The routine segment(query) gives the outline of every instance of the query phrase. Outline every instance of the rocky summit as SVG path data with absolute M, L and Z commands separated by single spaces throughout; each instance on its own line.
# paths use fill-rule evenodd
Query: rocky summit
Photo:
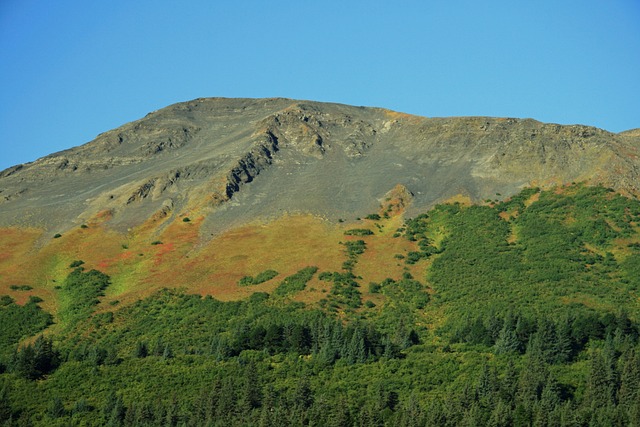
M 616 134 L 589 126 L 546 124 L 530 119 L 476 117 L 424 118 L 383 109 L 284 99 L 241 99 L 205 98 L 172 105 L 98 136 L 92 142 L 0 171 L 0 226 L 27 226 L 62 232 L 101 215 L 114 230 L 127 230 L 155 215 L 165 217 L 204 216 L 201 235 L 212 235 L 255 219 L 274 219 L 284 214 L 307 213 L 333 220 L 360 216 L 377 209 L 389 191 L 400 185 L 411 195 L 408 212 L 418 212 L 452 198 L 476 201 L 506 197 L 529 185 L 545 186 L 576 182 L 600 184 L 627 194 L 640 193 L 639 166 L 640 131 L 634 130 Z

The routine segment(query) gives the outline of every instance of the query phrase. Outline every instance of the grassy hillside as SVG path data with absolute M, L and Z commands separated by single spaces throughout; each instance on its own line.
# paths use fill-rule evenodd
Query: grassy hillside
M 489 201 L 483 205 L 444 204 L 411 219 L 386 208 L 357 221 L 332 224 L 310 217 L 291 217 L 234 230 L 202 244 L 198 234 L 198 218 L 167 223 L 160 234 L 152 223 L 123 235 L 109 234 L 97 222 L 55 239 L 38 251 L 25 242 L 0 259 L 2 278 L 0 317 L 3 325 L 21 325 L 0 335 L 0 420 L 11 425 L 317 425 L 632 425 L 640 424 L 640 275 L 640 203 L 604 188 L 574 185 L 545 191 L 530 187 L 505 202 Z M 19 258 L 26 268 L 29 250 L 43 261 L 19 276 L 10 276 L 10 260 Z M 21 277 L 23 287 L 9 285 L 7 277 Z M 84 236 L 96 245 L 78 246 Z

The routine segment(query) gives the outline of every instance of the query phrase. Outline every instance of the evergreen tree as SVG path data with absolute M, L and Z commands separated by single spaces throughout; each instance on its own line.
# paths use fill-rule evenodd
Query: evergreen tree
M 498 335 L 495 345 L 495 350 L 496 354 L 514 354 L 520 352 L 520 343 L 517 336 L 514 325 L 511 318 L 506 318 L 504 324 Z
M 312 406 L 314 399 L 308 376 L 304 376 L 299 382 L 295 390 L 294 397 L 294 401 L 306 410 Z
M 404 415 L 407 422 L 401 425 L 414 426 L 423 426 L 425 423 L 425 415 L 423 410 L 416 395 L 412 393 L 407 400 L 403 402 L 400 410 Z M 390 392 L 390 401 L 387 406 L 391 410 L 395 409 L 397 402 L 397 393 L 393 392 Z
M 585 403 L 593 408 L 597 410 L 603 408 L 612 403 L 613 397 L 613 388 L 611 382 L 611 376 L 609 372 L 609 368 L 600 352 L 595 352 L 591 360 L 590 372 L 587 384 Z
M 620 380 L 620 387 L 618 393 L 618 401 L 623 405 L 629 408 L 633 406 L 635 402 L 640 401 L 640 358 L 636 349 L 632 349 L 623 355 L 622 360 L 622 370 Z
M 518 398 L 520 402 L 531 403 L 539 399 L 548 375 L 548 370 L 538 346 L 533 345 L 529 345 L 527 352 L 526 363 L 520 373 L 518 388 Z
M 34 341 L 34 367 L 35 371 L 39 377 L 49 373 L 57 367 L 59 362 L 59 355 L 53 348 L 53 344 L 51 339 L 47 339 L 41 335 Z
M 238 405 L 238 411 L 241 413 L 247 413 L 256 408 L 260 407 L 262 398 L 261 393 L 261 385 L 255 362 L 250 362 L 245 368 L 244 370 Z
M 511 408 L 509 404 L 501 399 L 499 399 L 492 411 L 490 416 L 488 425 L 492 427 L 508 427 L 513 425 L 513 421 Z
M 508 402 L 511 406 L 514 402 L 518 388 L 518 373 L 516 369 L 512 358 L 510 358 L 507 365 L 503 378 L 500 384 L 500 396 L 503 401 Z
M 9 397 L 9 388 L 7 383 L 0 388 L 0 422 L 6 421 L 10 419 L 12 414 L 12 409 Z
M 487 425 L 483 411 L 479 404 L 475 401 L 468 410 L 464 413 L 459 426 L 466 427 L 481 427 Z
M 21 377 L 33 380 L 40 378 L 54 370 L 58 366 L 59 360 L 59 356 L 58 352 L 54 350 L 52 341 L 40 335 L 35 341 L 33 345 L 29 344 L 14 352 L 10 362 L 10 366 L 13 371 Z
M 490 404 L 498 385 L 497 378 L 495 371 L 490 368 L 486 362 L 482 366 L 481 374 L 477 383 L 476 390 L 476 394 L 481 403 L 486 406 Z
M 283 337 L 283 326 L 275 324 L 270 324 L 266 329 L 264 340 L 264 347 L 268 350 L 270 354 L 274 354 L 280 351 L 282 347 Z
M 219 397 L 216 402 L 216 406 L 215 417 L 218 419 L 223 419 L 227 420 L 235 412 L 237 396 L 237 387 L 232 376 L 229 376 L 224 378 L 220 392 Z
M 571 325 L 570 320 L 566 317 L 559 320 L 555 327 L 555 334 L 551 349 L 553 363 L 559 363 L 561 364 L 570 362 L 573 357 L 574 346 L 571 334 Z
M 47 408 L 47 415 L 52 418 L 60 418 L 64 416 L 66 412 L 62 401 L 60 397 L 55 396 L 51 401 Z
M 149 355 L 147 344 L 143 341 L 139 341 L 136 343 L 135 356 L 135 357 L 140 358 L 145 358 Z
M 364 337 L 362 332 L 360 328 L 356 327 L 353 331 L 345 352 L 344 356 L 348 363 L 364 363 L 366 359 L 366 353 Z
M 162 355 L 163 359 L 170 359 L 174 357 L 173 352 L 169 344 L 166 344 L 163 351 Z
M 338 401 L 331 405 L 327 418 L 326 427 L 340 427 L 349 426 L 353 424 L 350 412 L 348 408 L 344 403 Z
M 152 351 L 151 350 L 151 355 L 156 356 L 162 356 L 165 348 L 165 344 L 164 344 L 161 336 L 158 336 L 155 344 Z

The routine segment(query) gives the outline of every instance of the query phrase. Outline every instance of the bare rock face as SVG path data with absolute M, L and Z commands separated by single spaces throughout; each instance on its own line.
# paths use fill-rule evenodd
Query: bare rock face
M 195 211 L 205 215 L 204 230 L 214 232 L 257 218 L 278 216 L 286 212 L 311 213 L 333 219 L 359 215 L 379 209 L 378 200 L 390 199 L 396 202 L 390 212 L 419 211 L 461 193 L 475 201 L 513 194 L 526 185 L 550 185 L 578 181 L 601 184 L 635 196 L 640 192 L 639 165 L 640 131 L 635 130 L 614 134 L 593 127 L 546 124 L 531 120 L 478 117 L 444 118 L 423 118 L 380 109 L 282 99 L 233 99 L 211 98 L 176 104 L 103 134 L 87 144 L 44 157 L 32 163 L 18 165 L 0 172 L 0 226 L 38 226 L 61 231 L 106 210 L 114 213 L 110 223 L 115 229 L 133 227 L 161 210 L 172 216 Z M 384 194 L 397 183 L 391 194 Z

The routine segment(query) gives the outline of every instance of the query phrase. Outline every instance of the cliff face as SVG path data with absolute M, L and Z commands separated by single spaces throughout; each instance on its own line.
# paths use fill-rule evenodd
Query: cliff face
M 311 213 L 333 219 L 359 216 L 378 209 L 378 200 L 399 183 L 413 195 L 409 212 L 421 210 L 459 194 L 474 200 L 509 196 L 525 185 L 545 185 L 581 181 L 606 185 L 629 194 L 640 194 L 639 163 L 640 133 L 636 130 L 615 134 L 591 127 L 545 124 L 532 120 L 475 117 L 453 118 L 422 118 L 381 109 L 280 99 L 200 99 L 173 105 L 103 134 L 87 144 L 0 172 L 0 226 L 36 226 L 62 231 L 107 211 L 113 228 L 130 228 L 159 212 L 169 215 L 201 214 L 206 218 L 202 229 L 213 233 L 253 219 L 295 212 Z

